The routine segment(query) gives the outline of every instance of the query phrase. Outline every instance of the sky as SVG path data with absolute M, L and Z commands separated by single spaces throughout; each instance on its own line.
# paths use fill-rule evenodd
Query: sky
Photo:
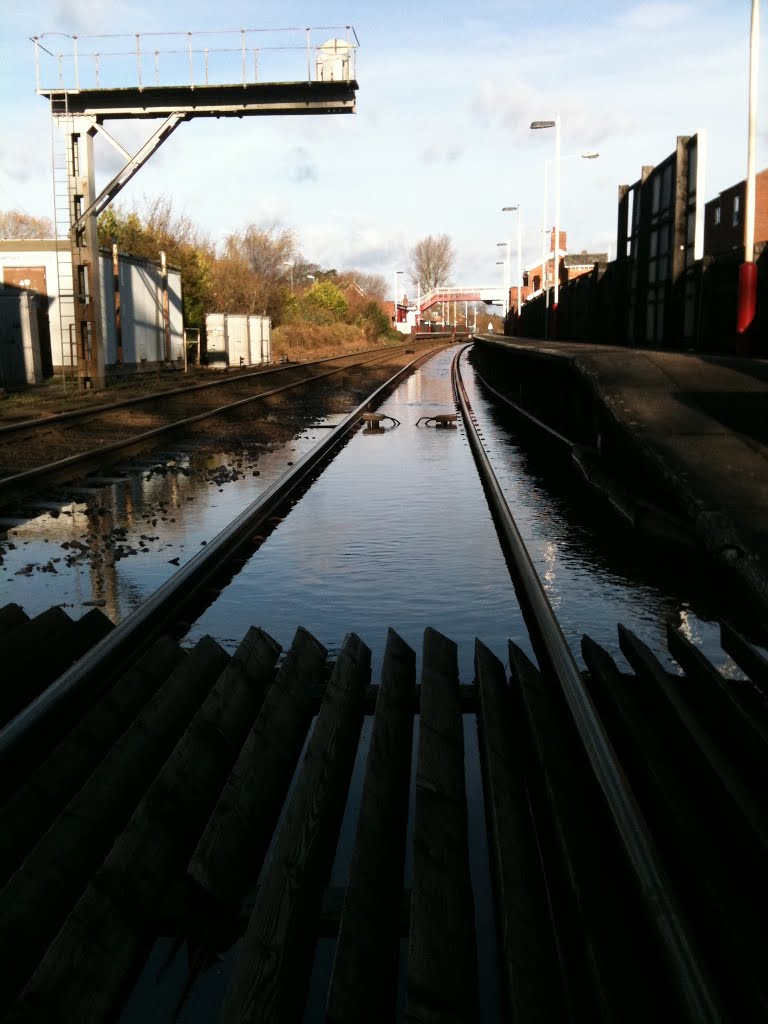
M 312 39 L 346 34 L 322 28 L 352 25 L 360 44 L 356 55 L 357 111 L 354 115 L 199 119 L 182 124 L 120 195 L 120 202 L 140 205 L 145 197 L 167 195 L 216 242 L 251 223 L 294 229 L 304 257 L 322 267 L 382 274 L 388 282 L 401 269 L 408 288 L 409 253 L 415 242 L 429 234 L 449 234 L 456 251 L 453 285 L 501 285 L 507 240 L 516 272 L 517 213 L 501 213 L 503 206 L 520 206 L 523 264 L 534 262 L 541 253 L 544 227 L 554 224 L 554 130 L 530 131 L 530 121 L 561 118 L 561 222 L 570 252 L 616 252 L 617 189 L 640 178 L 642 166 L 658 164 L 674 149 L 676 136 L 698 133 L 706 139 L 706 201 L 746 176 L 750 0 L 699 0 L 695 2 L 551 1 L 483 0 L 462 4 L 429 0 L 338 0 L 258 4 L 229 0 L 154 0 L 24 0 L 0 0 L 0 105 L 4 127 L 0 153 L 0 207 L 48 217 L 52 214 L 49 101 L 36 94 L 33 37 L 48 33 L 78 34 L 81 54 L 129 44 L 136 33 L 193 33 L 197 44 L 215 46 L 212 31 L 320 26 Z M 768 167 L 768 55 L 764 29 L 760 40 L 757 169 Z M 118 122 L 106 126 L 130 153 L 136 151 L 151 132 L 151 122 Z M 104 142 L 95 151 L 100 185 L 117 171 L 116 153 Z M 135 66 L 129 60 L 115 72 L 124 86 L 136 85 Z M 549 159 L 549 204 L 544 212 L 544 168 Z M 306 74 L 306 58 L 298 53 L 295 80 Z M 172 47 L 180 37 L 156 37 L 158 47 Z M 83 39 L 104 34 L 126 34 L 124 40 Z M 264 45 L 291 37 L 264 32 Z M 269 78 L 269 53 L 263 51 L 261 75 Z M 55 49 L 68 41 L 51 35 L 46 40 Z M 579 159 L 587 151 L 598 151 L 598 159 Z

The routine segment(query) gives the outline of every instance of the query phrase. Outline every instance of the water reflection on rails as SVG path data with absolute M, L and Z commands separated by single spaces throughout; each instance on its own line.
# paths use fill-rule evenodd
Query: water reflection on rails
M 748 679 L 728 680 L 679 632 L 670 630 L 670 649 L 685 674 L 673 676 L 631 630 L 621 629 L 618 642 L 633 671 L 625 674 L 600 643 L 583 641 L 589 676 L 568 668 L 583 709 L 574 713 L 546 656 L 534 665 L 525 629 L 459 432 L 412 427 L 419 416 L 446 413 L 450 360 L 441 355 L 379 407 L 404 427 L 354 438 L 192 629 L 184 650 L 165 637 L 68 731 L 52 717 L 25 750 L 5 746 L 2 860 L 0 1002 L 17 1020 L 234 1021 L 451 1019 L 465 1021 L 759 1020 L 768 1006 L 761 885 L 768 835 L 760 789 L 766 766 L 768 665 L 757 650 L 726 630 L 724 644 Z M 330 624 L 368 635 L 393 620 L 408 641 L 390 631 L 378 656 L 355 634 L 328 658 Z M 616 813 L 616 796 L 637 804 L 655 839 L 650 864 L 631 814 Z M 594 711 L 608 751 L 586 748 L 573 721 Z M 0 613 L 9 651 L 24 624 L 16 612 Z M 16 641 L 19 673 L 31 659 L 28 642 Z M 458 547 L 467 560 L 446 570 L 447 554 Z M 296 627 L 297 609 L 318 636 Z
M 577 665 L 564 636 L 482 444 L 478 427 L 462 378 L 459 362 L 460 352 L 454 358 L 452 377 L 469 442 L 502 539 L 510 556 L 518 593 L 543 674 L 557 681 L 560 693 L 578 733 L 578 737 L 618 835 L 643 903 L 656 910 L 649 920 L 681 992 L 685 993 L 689 1013 L 694 1020 L 720 1020 L 719 1008 L 709 980 L 701 969 L 691 936 L 684 926 L 679 903 L 644 817 L 634 797 Z M 514 653 L 514 675 L 519 679 L 528 674 L 533 681 L 537 675 L 521 650 Z
M 390 348 L 369 353 L 329 358 L 296 366 L 286 365 L 128 399 L 93 408 L 74 410 L 46 417 L 0 426 L 0 437 L 5 465 L 0 482 L 0 506 L 28 493 L 45 480 L 66 480 L 95 467 L 106 467 L 119 455 L 153 446 L 163 437 L 191 427 L 208 419 L 237 411 L 250 404 L 352 369 L 359 369 L 392 356 L 396 350 Z M 251 388 L 269 375 L 294 376 L 298 373 L 300 378 L 270 388 L 199 411 L 198 393 L 214 388 L 232 389 L 244 384 Z M 75 422 L 80 433 L 66 436 L 66 449 L 74 453 L 50 462 L 44 448 L 42 460 L 28 457 L 29 442 L 35 434 L 50 435 L 52 429 Z M 136 425 L 133 429 L 123 420 L 113 426 L 110 419 L 116 411 L 137 407 Z M 151 414 L 157 419 L 168 418 L 160 425 L 146 430 L 146 406 L 168 406 L 168 410 Z M 83 432 L 83 420 L 100 424 L 91 432 Z M 342 364 L 325 370 L 322 365 L 329 362 Z M 187 404 L 172 411 L 180 401 Z M 62 444 L 60 436 L 56 441 L 60 450 Z M 94 436 L 102 435 L 94 446 Z

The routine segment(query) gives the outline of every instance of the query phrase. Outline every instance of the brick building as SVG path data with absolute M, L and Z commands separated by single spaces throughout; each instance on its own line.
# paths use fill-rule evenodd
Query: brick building
M 591 273 L 596 263 L 603 265 L 607 263 L 607 253 L 588 253 L 585 249 L 577 254 L 568 254 L 566 232 L 561 230 L 558 257 L 560 287 L 586 273 Z M 542 290 L 542 266 L 546 273 L 546 285 L 551 288 L 554 283 L 554 238 L 555 232 L 554 227 L 550 233 L 550 252 L 545 258 L 544 263 L 540 260 L 524 268 L 523 277 L 522 300 L 525 302 Z M 517 286 L 510 287 L 510 309 L 517 309 Z
M 742 181 L 719 193 L 718 197 L 705 203 L 704 230 L 704 255 L 714 257 L 742 248 L 744 244 L 744 220 L 746 200 L 746 180 Z M 755 185 L 755 242 L 768 242 L 768 168 L 756 174 Z
M 579 253 L 566 254 L 561 261 L 561 285 L 573 280 L 585 274 L 591 273 L 596 265 L 606 265 L 608 261 L 608 256 L 606 252 L 592 253 L 583 250 Z

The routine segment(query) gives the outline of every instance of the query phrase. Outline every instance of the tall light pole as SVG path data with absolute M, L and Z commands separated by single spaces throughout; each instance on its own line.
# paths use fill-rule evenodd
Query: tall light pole
M 286 260 L 282 261 L 283 265 L 287 265 L 290 269 L 290 285 L 292 294 L 294 289 L 293 271 L 294 265 L 294 261 Z
M 497 243 L 497 247 L 506 247 L 504 266 L 504 287 L 505 291 L 504 302 L 504 313 L 505 319 L 509 309 L 510 266 L 509 265 L 510 245 L 509 241 Z
M 759 47 L 759 0 L 751 0 L 750 43 L 747 174 L 745 192 L 744 235 L 744 261 L 739 268 L 737 315 L 737 334 L 739 338 L 738 348 L 741 354 L 748 354 L 741 338 L 754 320 L 756 313 L 757 279 L 757 267 L 754 261 L 755 183 L 755 156 L 757 113 L 758 61 Z
M 558 257 L 560 229 L 560 118 L 558 114 L 553 120 L 532 121 L 530 127 L 534 130 L 549 128 L 555 128 L 555 154 L 554 158 L 555 166 L 555 228 L 554 251 L 554 291 L 553 302 L 554 334 L 556 338 L 556 315 L 559 299 L 559 262 Z
M 506 271 L 507 264 L 507 260 L 497 260 L 495 265 L 500 265 L 504 268 L 503 270 L 504 286 L 506 291 L 506 285 L 507 269 Z M 506 302 L 504 307 L 506 310 Z
M 519 204 L 515 206 L 503 207 L 501 212 L 517 212 L 517 318 L 520 317 L 522 304 L 522 260 L 521 231 L 521 206 Z
M 547 187 L 549 167 L 553 161 L 553 158 L 549 157 L 544 160 L 544 208 L 543 231 L 546 237 L 548 231 L 547 214 L 547 196 L 548 194 Z M 580 158 L 586 160 L 592 160 L 596 159 L 600 156 L 599 152 L 593 151 L 587 151 L 582 153 L 574 153 L 563 155 L 560 159 L 561 163 L 568 159 Z
M 548 205 L 547 201 L 548 169 L 550 160 L 546 159 L 544 163 L 544 211 L 542 235 L 542 285 L 545 295 L 545 304 L 548 309 L 549 302 L 549 295 L 547 285 L 547 267 L 548 261 L 547 257 L 548 247 Z
M 600 156 L 598 152 L 590 151 L 580 154 L 570 154 L 566 157 L 560 157 L 560 120 L 559 115 L 554 120 L 544 121 L 533 121 L 530 126 L 532 130 L 555 127 L 555 190 L 556 196 L 555 219 L 555 231 L 553 261 L 554 287 L 553 306 L 553 334 L 556 338 L 556 310 L 559 300 L 559 261 L 558 256 L 560 237 L 561 160 L 579 156 L 583 159 L 595 159 Z M 548 261 L 546 257 L 547 217 L 547 191 L 548 167 L 553 158 L 546 158 L 544 168 L 544 232 L 542 252 L 542 284 L 548 302 L 548 292 L 546 288 L 546 265 Z

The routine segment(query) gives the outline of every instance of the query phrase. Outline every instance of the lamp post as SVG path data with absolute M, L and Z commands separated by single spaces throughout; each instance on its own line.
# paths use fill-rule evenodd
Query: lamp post
M 293 270 L 294 266 L 294 261 L 286 260 L 282 261 L 283 265 L 289 266 L 290 270 L 290 283 L 291 293 L 294 289 Z
M 521 312 L 522 300 L 522 258 L 521 235 L 521 206 L 519 204 L 515 206 L 503 207 L 501 212 L 517 212 L 517 307 L 516 314 L 518 324 Z
M 548 262 L 547 253 L 548 213 L 547 194 L 549 158 L 544 163 L 544 191 L 543 214 L 542 243 L 542 286 L 545 296 L 545 305 L 548 311 L 549 301 L 549 295 L 547 285 L 547 268 Z
M 503 274 L 505 292 L 507 291 L 507 287 L 506 283 L 507 279 L 507 260 L 497 260 L 495 265 L 500 265 L 504 267 Z M 506 300 L 504 306 L 505 312 L 506 310 Z M 506 311 L 504 315 L 506 316 Z
M 510 244 L 509 241 L 497 243 L 497 247 L 506 247 L 504 266 L 504 288 L 505 290 L 503 307 L 504 311 L 504 317 L 506 318 L 509 308 L 510 269 L 509 264 L 509 257 L 510 253 L 509 248 Z
M 739 268 L 737 314 L 737 349 L 740 354 L 748 354 L 745 333 L 754 320 L 756 313 L 757 279 L 757 267 L 754 261 L 755 183 L 755 154 L 757 111 L 758 61 L 759 47 L 759 0 L 751 0 L 750 43 L 747 174 L 745 192 L 744 235 L 744 261 Z
M 554 277 L 553 318 L 553 335 L 557 337 L 556 320 L 556 314 L 559 298 L 559 263 L 558 259 L 560 226 L 560 118 L 558 114 L 553 120 L 531 121 L 530 129 L 535 130 L 549 128 L 555 129 L 555 223 L 554 256 L 554 263 L 553 267 Z
M 534 130 L 555 127 L 555 133 L 555 231 L 553 261 L 554 287 L 553 306 L 553 337 L 557 337 L 557 327 L 556 312 L 559 300 L 559 260 L 558 256 L 560 239 L 561 160 L 560 149 L 560 118 L 558 114 L 553 120 L 531 122 L 530 128 Z M 542 277 L 542 283 L 548 298 L 546 290 L 546 254 L 544 250 L 546 245 L 547 215 L 547 187 L 548 165 L 552 158 L 548 158 L 545 162 L 544 175 L 544 223 L 545 232 L 543 242 Z M 579 156 L 583 159 L 596 159 L 600 153 L 590 151 L 582 154 L 570 154 L 562 159 Z

